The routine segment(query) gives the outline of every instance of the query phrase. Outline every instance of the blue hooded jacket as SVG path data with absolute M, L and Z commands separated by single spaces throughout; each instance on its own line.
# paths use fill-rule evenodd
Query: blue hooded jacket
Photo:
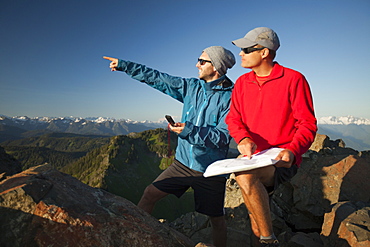
M 233 84 L 225 75 L 214 81 L 206 83 L 205 81 L 197 78 L 184 78 L 172 76 L 130 61 L 119 60 L 117 69 L 126 73 L 134 79 L 141 81 L 183 103 L 183 109 L 181 122 L 185 123 L 185 127 L 182 132 L 178 135 L 178 143 L 175 158 L 186 166 L 194 170 L 204 173 L 207 167 L 215 161 L 226 158 L 231 138 L 228 131 L 225 119 L 229 109 Z

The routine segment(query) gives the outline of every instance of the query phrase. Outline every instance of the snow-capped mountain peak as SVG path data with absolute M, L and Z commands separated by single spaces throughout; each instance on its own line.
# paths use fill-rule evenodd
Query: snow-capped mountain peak
M 368 119 L 350 116 L 337 117 L 333 116 L 329 116 L 327 117 L 323 117 L 317 118 L 318 122 L 318 124 L 337 125 L 347 125 L 351 124 L 360 125 L 370 125 L 370 120 Z
M 4 120 L 7 119 L 19 124 L 27 122 L 35 124 L 40 123 L 49 123 L 54 121 L 58 121 L 66 123 L 81 123 L 91 122 L 95 123 L 100 124 L 108 122 L 123 122 L 129 124 L 159 125 L 167 124 L 163 118 L 157 121 L 137 121 L 129 119 L 119 119 L 104 117 L 88 117 L 86 118 L 69 116 L 71 117 L 39 117 L 31 118 L 24 116 L 8 117 L 0 114 L 0 123 L 5 124 Z M 340 117 L 332 116 L 328 116 L 324 117 L 318 117 L 317 119 L 319 125 L 347 125 L 351 124 L 360 125 L 370 125 L 370 120 L 368 119 L 351 116 L 344 116 Z

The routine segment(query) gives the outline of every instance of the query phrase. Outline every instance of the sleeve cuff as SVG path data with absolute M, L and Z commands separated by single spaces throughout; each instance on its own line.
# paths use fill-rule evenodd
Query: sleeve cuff
M 187 121 L 186 123 L 185 121 L 185 126 L 182 132 L 178 135 L 180 138 L 184 139 L 192 132 L 194 125 L 191 123 Z
M 126 61 L 122 60 L 123 59 L 118 59 L 118 64 L 116 68 L 116 69 L 120 71 L 124 71 L 124 67 L 125 69 L 127 65 L 126 66 Z
M 250 137 L 243 137 L 236 143 L 238 144 L 242 141 L 247 138 L 252 139 Z M 253 141 L 254 140 L 252 140 L 252 141 Z

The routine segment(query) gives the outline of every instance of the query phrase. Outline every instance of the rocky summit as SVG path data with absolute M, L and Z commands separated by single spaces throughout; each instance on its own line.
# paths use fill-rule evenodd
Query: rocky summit
M 129 201 L 100 189 L 90 187 L 70 176 L 54 169 L 47 165 L 37 166 L 22 172 L 18 168 L 10 169 L 3 165 L 17 166 L 16 162 L 7 156 L 0 164 L 0 220 L 0 246 L 167 246 L 211 246 L 211 226 L 208 218 L 195 212 L 185 214 L 174 221 L 161 223 L 156 219 L 142 211 Z M 350 246 L 359 247 L 370 246 L 370 184 L 367 180 L 370 176 L 370 151 L 361 152 L 345 147 L 345 143 L 340 140 L 331 141 L 328 136 L 317 135 L 309 151 L 305 154 L 303 162 L 295 177 L 291 181 L 281 184 L 271 198 L 271 208 L 274 230 L 283 247 L 315 247 Z M 243 203 L 239 187 L 232 174 L 227 182 L 225 208 L 228 233 L 228 246 L 250 246 L 251 229 L 247 211 Z

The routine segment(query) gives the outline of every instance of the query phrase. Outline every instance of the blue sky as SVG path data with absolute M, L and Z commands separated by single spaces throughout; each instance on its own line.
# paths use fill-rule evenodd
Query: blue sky
M 233 52 L 238 62 L 228 74 L 233 81 L 248 70 L 240 66 L 239 48 L 232 45 L 231 41 L 243 37 L 251 28 L 266 26 L 276 30 L 281 42 L 276 59 L 280 64 L 297 70 L 305 75 L 311 86 L 317 116 L 352 116 L 370 119 L 370 61 L 370 1 L 366 0 L 303 0 L 271 1 L 167 0 L 109 0 L 105 1 L 91 0 L 14 0 L 10 1 L 0 0 L 0 114 L 11 116 L 41 116 L 112 117 L 117 119 L 148 120 L 156 121 L 166 115 L 181 116 L 181 104 L 167 96 L 139 82 L 133 80 L 121 72 L 111 72 L 102 56 L 110 56 L 134 61 L 173 75 L 185 77 L 196 77 L 198 72 L 195 66 L 197 58 L 203 49 L 212 45 L 221 45 Z

